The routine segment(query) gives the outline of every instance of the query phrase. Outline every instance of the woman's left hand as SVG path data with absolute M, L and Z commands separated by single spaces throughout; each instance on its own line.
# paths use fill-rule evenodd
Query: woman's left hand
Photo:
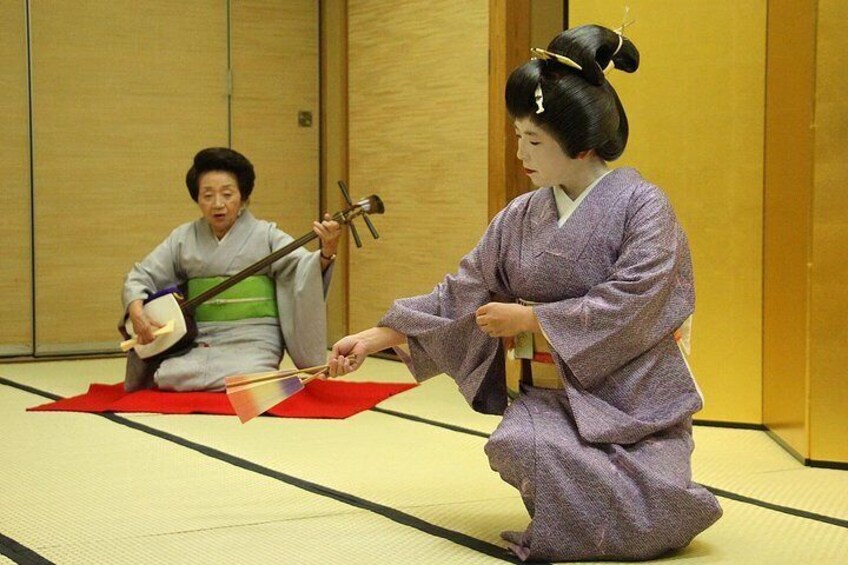
M 341 233 L 341 225 L 336 221 L 332 220 L 329 213 L 325 213 L 323 222 L 313 221 L 313 231 L 317 234 L 321 241 L 321 250 L 323 257 L 331 257 L 336 254 L 339 240 Z
M 538 328 L 538 322 L 531 307 L 519 304 L 509 303 L 489 302 L 476 310 L 476 323 L 481 330 L 491 337 L 512 337 L 524 331 L 533 331 Z

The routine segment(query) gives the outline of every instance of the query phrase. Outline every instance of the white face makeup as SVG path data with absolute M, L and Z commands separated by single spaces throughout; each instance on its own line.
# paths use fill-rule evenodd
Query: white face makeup
M 514 121 L 515 130 L 518 141 L 517 157 L 521 160 L 524 168 L 533 183 L 538 187 L 551 186 L 567 186 L 571 184 L 580 166 L 577 159 L 570 158 L 563 150 L 556 139 L 537 125 L 529 118 L 523 118 Z
M 237 219 L 242 205 L 242 201 L 236 177 L 231 173 L 223 171 L 210 171 L 201 175 L 198 181 L 199 188 L 198 195 L 198 203 L 204 217 L 211 227 L 216 237 L 222 238 L 234 224 Z

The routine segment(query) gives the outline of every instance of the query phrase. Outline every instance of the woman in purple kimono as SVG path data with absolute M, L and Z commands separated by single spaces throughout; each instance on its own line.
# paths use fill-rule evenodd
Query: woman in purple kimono
M 615 69 L 634 73 L 640 60 L 636 47 L 620 33 L 598 26 L 584 26 L 562 32 L 509 77 L 505 97 L 518 139 L 518 157 L 538 190 L 516 197 L 493 220 L 479 243 L 462 261 L 456 274 L 448 275 L 430 294 L 396 301 L 377 327 L 341 339 L 332 349 L 330 377 L 356 370 L 368 354 L 405 343 L 409 346 L 408 366 L 419 381 L 443 372 L 451 376 L 475 411 L 504 415 L 485 447 L 492 468 L 519 491 L 532 519 L 524 532 L 503 532 L 511 550 L 524 560 L 650 559 L 685 546 L 723 513 L 713 494 L 691 480 L 692 416 L 703 404 L 678 339 L 694 308 L 693 275 L 687 240 L 664 193 L 632 169 L 607 167 L 624 152 L 629 128 L 622 104 L 605 75 Z

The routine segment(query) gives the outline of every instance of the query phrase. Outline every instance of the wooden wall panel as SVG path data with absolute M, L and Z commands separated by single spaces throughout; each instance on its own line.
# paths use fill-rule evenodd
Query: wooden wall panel
M 382 237 L 377 241 L 367 241 L 362 249 L 350 248 L 350 331 L 358 331 L 377 322 L 394 299 L 429 292 L 447 273 L 456 271 L 460 258 L 474 246 L 487 225 L 488 55 L 488 1 L 482 0 L 455 2 L 449 0 L 394 2 L 386 0 L 349 0 L 349 161 L 351 188 L 355 195 L 378 192 L 386 203 L 386 215 L 376 220 Z
M 0 208 L 3 212 L 4 219 L 0 226 L 0 240 L 2 247 L 0 265 L 0 325 L 0 355 L 19 355 L 32 353 L 32 274 L 31 251 L 31 208 L 27 50 L 27 23 L 24 2 L 3 2 L 0 6 L 0 115 L 3 116 L 3 126 L 0 130 L 0 168 L 3 172 L 3 188 L 0 192 Z
M 697 300 L 693 331 L 692 368 L 706 396 L 706 405 L 696 418 L 761 424 L 763 185 L 763 152 L 765 73 L 766 0 L 720 1 L 706 3 L 678 2 L 671 0 L 629 1 L 635 24 L 626 31 L 642 53 L 641 67 L 636 74 L 614 73 L 610 78 L 621 98 L 629 118 L 631 136 L 627 151 L 614 166 L 632 165 L 667 192 L 690 239 L 695 271 Z M 620 26 L 624 10 L 599 0 L 573 0 L 569 2 L 569 25 L 597 23 L 613 28 Z
M 254 165 L 257 176 L 251 207 L 257 217 L 277 222 L 282 230 L 296 238 L 308 232 L 319 211 L 318 9 L 317 0 L 240 0 L 231 4 L 232 102 L 232 147 L 246 155 Z M 299 127 L 298 111 L 312 112 L 312 127 Z
M 33 74 L 36 312 L 37 354 L 117 349 L 116 323 L 121 313 L 120 293 L 126 271 L 180 223 L 194 219 L 199 213 L 184 185 L 184 176 L 195 152 L 202 147 L 227 144 L 227 12 L 224 0 L 194 0 L 177 3 L 161 0 L 149 0 L 141 10 L 137 1 L 113 0 L 106 2 L 58 3 L 31 2 Z
M 812 212 L 812 251 L 810 329 L 810 378 L 809 401 L 810 435 L 810 459 L 848 463 L 848 380 L 845 376 L 848 365 L 848 263 L 845 258 L 848 247 L 848 169 L 845 145 L 848 134 L 848 77 L 841 68 L 841 63 L 848 50 L 848 39 L 843 30 L 844 21 L 848 21 L 848 3 L 836 0 L 819 0 L 817 13 L 815 119 L 814 194 Z

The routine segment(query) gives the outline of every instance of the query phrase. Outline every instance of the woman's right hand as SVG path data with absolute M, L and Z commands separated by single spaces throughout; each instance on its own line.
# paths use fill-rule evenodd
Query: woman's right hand
M 161 328 L 163 325 L 151 319 L 144 313 L 142 300 L 136 300 L 130 303 L 128 310 L 129 316 L 132 323 L 135 336 L 139 345 L 143 345 L 153 342 L 156 337 L 153 333 L 156 329 Z
M 333 378 L 337 376 L 344 375 L 356 371 L 363 363 L 369 352 L 366 342 L 359 334 L 355 334 L 343 338 L 334 344 L 329 362 L 329 377 Z
M 374 327 L 355 334 L 346 336 L 334 344 L 329 362 L 329 374 L 330 378 L 353 372 L 362 366 L 367 355 L 401 344 L 406 342 L 406 336 L 388 327 Z

